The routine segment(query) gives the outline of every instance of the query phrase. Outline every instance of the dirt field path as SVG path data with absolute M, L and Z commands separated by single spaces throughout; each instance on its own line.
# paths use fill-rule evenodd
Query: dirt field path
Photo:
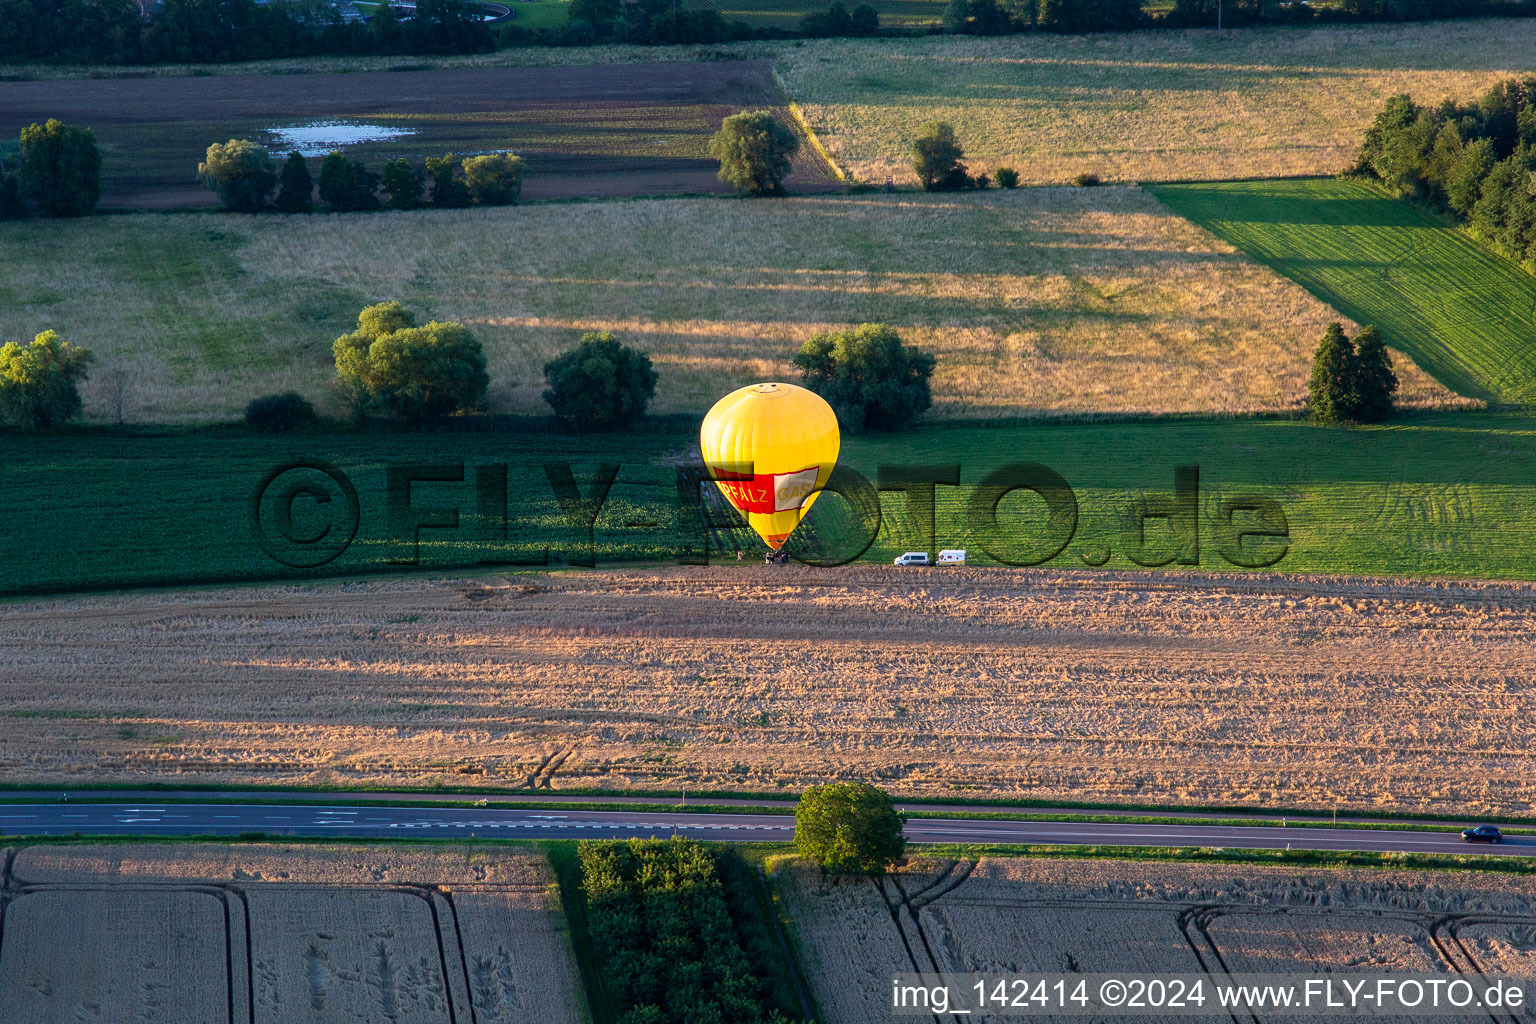
M 868 777 L 910 794 L 1240 803 L 1495 813 L 1527 808 L 1536 796 L 1535 586 L 1320 578 L 986 570 L 780 569 L 729 567 L 500 576 L 158 593 L 9 604 L 0 609 L 0 771 L 8 780 L 431 784 L 446 781 L 543 789 L 656 784 L 771 789 L 840 776 Z

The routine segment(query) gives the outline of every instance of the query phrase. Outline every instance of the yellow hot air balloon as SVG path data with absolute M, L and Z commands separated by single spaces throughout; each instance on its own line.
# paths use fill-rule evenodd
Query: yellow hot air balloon
M 718 401 L 704 418 L 700 436 L 703 459 L 726 499 L 746 516 L 751 526 L 774 551 L 781 547 L 809 509 L 832 472 L 839 452 L 839 432 L 836 414 L 823 398 L 804 388 L 784 383 L 760 383 L 738 389 Z

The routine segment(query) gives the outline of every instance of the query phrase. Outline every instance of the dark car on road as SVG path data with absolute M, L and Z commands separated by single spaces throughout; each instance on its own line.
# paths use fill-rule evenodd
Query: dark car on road
M 1473 842 L 1484 841 L 1494 843 L 1502 842 L 1503 834 L 1499 828 L 1489 825 L 1484 825 L 1465 829 L 1460 833 L 1464 842 Z

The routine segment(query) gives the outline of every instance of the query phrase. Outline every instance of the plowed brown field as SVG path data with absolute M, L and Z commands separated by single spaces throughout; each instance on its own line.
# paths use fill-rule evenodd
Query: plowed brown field
M 425 155 L 512 150 L 529 161 L 524 197 L 621 196 L 731 191 L 715 177 L 719 164 L 708 156 L 706 142 L 724 117 L 746 108 L 776 108 L 791 127 L 787 98 L 773 79 L 768 60 L 540 68 L 502 68 L 243 77 L 236 88 L 220 77 L 0 82 L 0 137 L 14 138 L 26 124 L 52 117 L 93 128 L 103 148 L 103 207 L 158 208 L 217 205 L 215 195 L 198 184 L 195 173 L 209 143 L 244 137 L 268 146 L 279 159 L 287 152 L 273 129 L 320 124 L 363 125 L 410 133 L 346 147 L 378 172 L 384 159 L 403 155 L 419 165 Z M 836 184 L 827 165 L 806 144 L 787 183 L 790 190 L 821 190 Z
M 1536 797 L 1535 586 L 1314 577 L 990 570 L 809 569 L 726 566 L 215 590 L 14 603 L 0 608 L 0 771 L 10 782 L 109 780 L 496 785 L 503 788 L 656 785 L 786 789 L 833 777 L 869 777 L 905 793 L 1265 804 L 1495 813 L 1527 809 Z

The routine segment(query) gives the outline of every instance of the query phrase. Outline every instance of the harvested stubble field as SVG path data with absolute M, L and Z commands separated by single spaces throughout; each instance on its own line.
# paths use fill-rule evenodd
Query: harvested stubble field
M 830 882 L 800 865 L 780 868 L 774 881 L 800 943 L 805 970 L 828 1018 L 846 1024 L 890 1020 L 890 973 L 904 971 L 971 973 L 1212 973 L 1388 970 L 1403 973 L 1479 972 L 1535 978 L 1528 956 L 1536 944 L 1536 897 L 1526 880 L 1457 872 L 1281 868 L 1025 858 L 955 862 L 919 858 L 885 881 Z M 1489 918 L 1499 921 L 1497 940 L 1482 939 Z
M 1242 29 L 1221 35 L 1205 29 L 1062 37 L 1050 34 L 987 38 L 945 36 L 900 42 L 841 40 L 833 47 L 785 48 L 775 62 L 789 92 L 840 166 L 867 181 L 915 182 L 907 147 L 924 120 L 952 121 L 976 170 L 1011 164 L 1030 183 L 1061 183 L 1087 171 L 1113 181 L 1211 180 L 1335 173 L 1349 163 L 1371 118 L 1389 95 L 1406 91 L 1422 102 L 1477 95 L 1501 74 L 1531 71 L 1536 50 L 1536 22 L 1498 19 L 1383 26 Z
M 7 865 L 0 953 L 0 1001 L 7 1024 L 56 1024 L 60 1021 L 285 1024 L 386 1020 L 403 1024 L 435 1024 L 472 1019 L 489 1024 L 574 1024 L 584 1018 L 583 996 L 549 864 L 541 854 L 504 849 L 243 845 L 101 845 L 23 847 Z
M 1536 593 L 1529 585 L 992 570 L 770 569 L 733 565 L 708 568 L 187 592 L 10 604 L 0 615 L 0 769 L 9 780 L 430 785 L 465 782 L 516 789 L 669 784 L 790 791 L 827 778 L 868 777 L 907 793 L 1499 814 L 1526 810 L 1536 797 L 1535 653 Z
M 723 118 L 746 108 L 775 108 L 790 125 L 784 93 L 774 81 L 767 60 L 564 67 L 466 69 L 247 77 L 235 88 L 219 77 L 0 82 L 0 138 L 13 138 L 27 123 L 52 117 L 93 128 L 103 149 L 103 208 L 156 208 L 216 205 L 217 199 L 195 177 L 209 142 L 251 138 L 280 156 L 293 147 L 276 130 L 294 128 L 316 133 L 306 152 L 317 175 L 320 154 L 341 147 L 378 171 L 385 158 L 405 157 L 418 165 L 428 155 L 514 151 L 528 160 L 525 198 L 726 192 L 706 145 Z M 790 188 L 817 191 L 835 184 L 830 171 L 808 145 L 795 165 Z M 392 136 L 345 146 L 324 141 L 379 128 Z
M 118 373 L 127 377 L 129 422 L 203 422 L 236 418 L 253 397 L 294 388 L 334 411 L 332 340 L 352 327 L 363 304 L 400 298 L 426 316 L 468 323 L 488 351 L 491 411 L 544 415 L 542 366 L 589 330 L 607 329 L 649 353 L 661 377 L 651 412 L 701 412 L 729 387 L 796 374 L 789 359 L 811 333 L 863 321 L 884 321 L 937 357 L 933 419 L 1122 412 L 1232 413 L 1299 410 L 1315 341 L 1336 312 L 1134 188 L 1048 189 L 963 195 L 808 197 L 769 202 L 674 200 L 340 216 L 137 215 L 11 227 L 0 238 L 0 338 L 28 337 L 50 327 L 98 356 L 86 414 L 97 421 L 112 417 L 102 389 Z M 1400 357 L 1405 405 L 1453 404 L 1461 400 Z

